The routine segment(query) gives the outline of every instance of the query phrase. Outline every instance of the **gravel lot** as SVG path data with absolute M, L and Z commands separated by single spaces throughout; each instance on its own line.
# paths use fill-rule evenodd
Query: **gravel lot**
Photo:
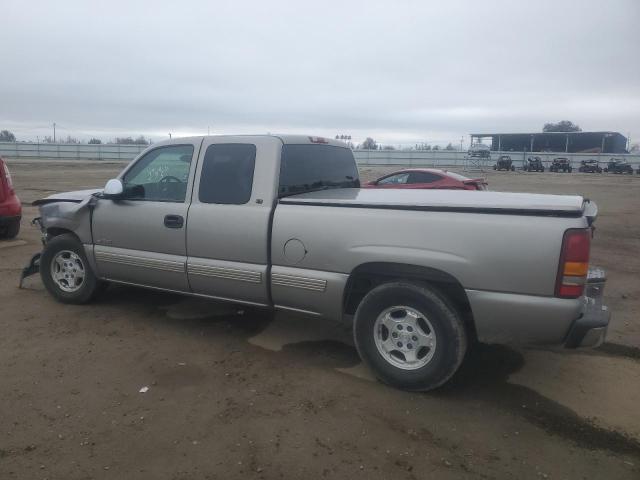
M 597 350 L 572 352 L 477 346 L 451 384 L 431 394 L 406 393 L 377 384 L 361 364 L 345 327 L 289 314 L 277 314 L 276 319 L 210 302 L 132 288 L 111 287 L 97 303 L 85 306 L 58 305 L 45 291 L 38 276 L 29 278 L 23 291 L 16 288 L 20 269 L 39 248 L 39 233 L 27 224 L 37 210 L 26 206 L 22 232 L 17 240 L 0 242 L 0 376 L 0 479 L 88 479 L 92 478 L 195 479 L 276 478 L 510 478 L 519 479 L 600 478 L 640 478 L 640 348 L 640 176 L 488 172 L 488 182 L 492 190 L 584 194 L 601 207 L 591 260 L 609 270 L 606 299 L 614 314 L 607 344 Z M 121 163 L 8 162 L 20 197 L 25 204 L 53 192 L 100 186 L 123 167 Z M 390 168 L 363 168 L 363 180 L 390 172 Z

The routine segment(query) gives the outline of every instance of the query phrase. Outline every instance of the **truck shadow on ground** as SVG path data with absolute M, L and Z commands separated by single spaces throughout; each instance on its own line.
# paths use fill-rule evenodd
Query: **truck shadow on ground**
M 622 433 L 597 426 L 556 401 L 550 399 L 527 387 L 509 383 L 509 376 L 522 368 L 524 364 L 524 356 L 518 351 L 505 346 L 476 344 L 469 352 L 461 368 L 448 384 L 429 395 L 449 401 L 460 401 L 471 398 L 489 403 L 495 407 L 517 414 L 551 434 L 558 435 L 574 442 L 581 447 L 591 449 L 603 449 L 618 453 L 630 454 L 640 458 L 640 442 Z
M 509 376 L 522 368 L 525 362 L 521 352 L 505 346 L 477 344 L 470 349 L 461 368 L 448 383 L 436 391 L 427 393 L 406 393 L 410 395 L 426 395 L 462 406 L 467 401 L 481 402 L 519 416 L 550 433 L 572 441 L 581 447 L 591 449 L 602 449 L 621 454 L 629 454 L 640 458 L 640 442 L 622 433 L 597 426 L 556 401 L 550 399 L 527 387 L 509 383 Z M 226 306 L 216 311 L 220 304 L 197 300 L 194 308 L 193 300 L 177 295 L 161 293 L 136 288 L 110 287 L 101 302 L 155 313 L 149 321 L 157 328 L 163 326 L 200 336 L 227 335 L 248 340 L 273 326 L 274 322 L 278 322 L 270 312 L 256 309 L 239 309 Z M 318 339 L 318 332 L 310 336 L 315 339 L 287 343 L 285 338 L 280 349 L 274 349 L 273 354 L 286 356 L 287 362 L 293 364 L 297 362 L 319 368 L 348 369 L 361 364 L 356 348 L 351 344 L 350 329 L 341 327 L 345 339 L 335 340 L 335 328 L 332 335 L 333 339 Z M 315 328 L 326 328 L 321 322 L 310 320 L 288 324 L 288 328 L 298 328 L 304 331 Z M 629 352 L 619 352 L 605 346 L 600 354 L 608 354 L 629 356 Z M 158 310 L 165 311 L 166 315 L 158 315 Z M 305 331 L 300 336 L 304 338 Z

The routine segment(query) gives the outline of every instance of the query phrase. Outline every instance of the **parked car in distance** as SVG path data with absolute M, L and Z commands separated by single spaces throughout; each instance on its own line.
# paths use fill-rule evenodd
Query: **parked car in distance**
M 1 156 L 0 159 L 0 238 L 13 238 L 17 236 L 19 232 L 22 213 L 21 203 L 14 190 L 10 173 L 7 164 Z
M 456 173 L 439 169 L 422 168 L 420 169 L 405 169 L 391 173 L 380 178 L 363 185 L 363 188 L 428 189 L 452 189 L 475 190 L 487 190 L 487 183 L 485 179 L 481 178 L 472 179 Z
M 552 172 L 559 172 L 572 173 L 572 167 L 570 162 L 568 158 L 564 157 L 556 157 L 552 162 L 552 164 L 549 169 Z
M 513 164 L 511 157 L 507 155 L 503 155 L 498 158 L 497 162 L 494 166 L 493 169 L 499 171 L 503 170 L 510 171 L 515 171 L 515 167 Z
M 541 157 L 537 156 L 532 157 L 528 157 L 527 161 L 523 167 L 523 171 L 534 172 L 532 171 L 539 172 L 544 172 L 545 168 L 542 162 Z
M 336 140 L 296 135 L 182 137 L 157 143 L 142 152 L 118 177 L 108 181 L 104 188 L 55 194 L 33 203 L 40 208 L 40 223 L 45 243 L 38 263 L 43 284 L 52 296 L 63 303 L 85 304 L 98 295 L 107 281 L 269 309 L 288 310 L 329 320 L 350 322 L 358 354 L 380 380 L 408 390 L 431 390 L 445 383 L 459 368 L 470 345 L 476 342 L 562 345 L 569 348 L 598 346 L 604 341 L 610 316 L 602 301 L 606 273 L 589 265 L 590 244 L 598 207 L 581 196 L 451 190 L 360 188 L 359 172 L 351 149 Z
M 616 174 L 633 174 L 633 170 L 630 164 L 620 159 L 611 158 L 607 165 L 608 166 L 604 168 L 604 172 L 608 172 Z
M 582 160 L 578 171 L 582 173 L 602 173 L 602 167 L 600 167 L 597 160 Z

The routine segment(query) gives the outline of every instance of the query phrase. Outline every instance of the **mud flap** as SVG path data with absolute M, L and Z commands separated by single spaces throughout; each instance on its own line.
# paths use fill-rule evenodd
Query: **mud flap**
M 23 288 L 23 282 L 26 277 L 30 276 L 39 272 L 40 270 L 40 263 L 41 253 L 36 253 L 38 254 L 33 255 L 28 265 L 23 268 L 20 279 L 19 284 L 19 288 Z

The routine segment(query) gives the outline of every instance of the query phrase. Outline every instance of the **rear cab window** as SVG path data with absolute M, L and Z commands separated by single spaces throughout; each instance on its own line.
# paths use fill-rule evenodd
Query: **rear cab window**
M 278 195 L 282 197 L 313 191 L 337 188 L 359 188 L 360 184 L 358 171 L 351 149 L 330 145 L 304 144 L 284 144 L 282 149 Z

